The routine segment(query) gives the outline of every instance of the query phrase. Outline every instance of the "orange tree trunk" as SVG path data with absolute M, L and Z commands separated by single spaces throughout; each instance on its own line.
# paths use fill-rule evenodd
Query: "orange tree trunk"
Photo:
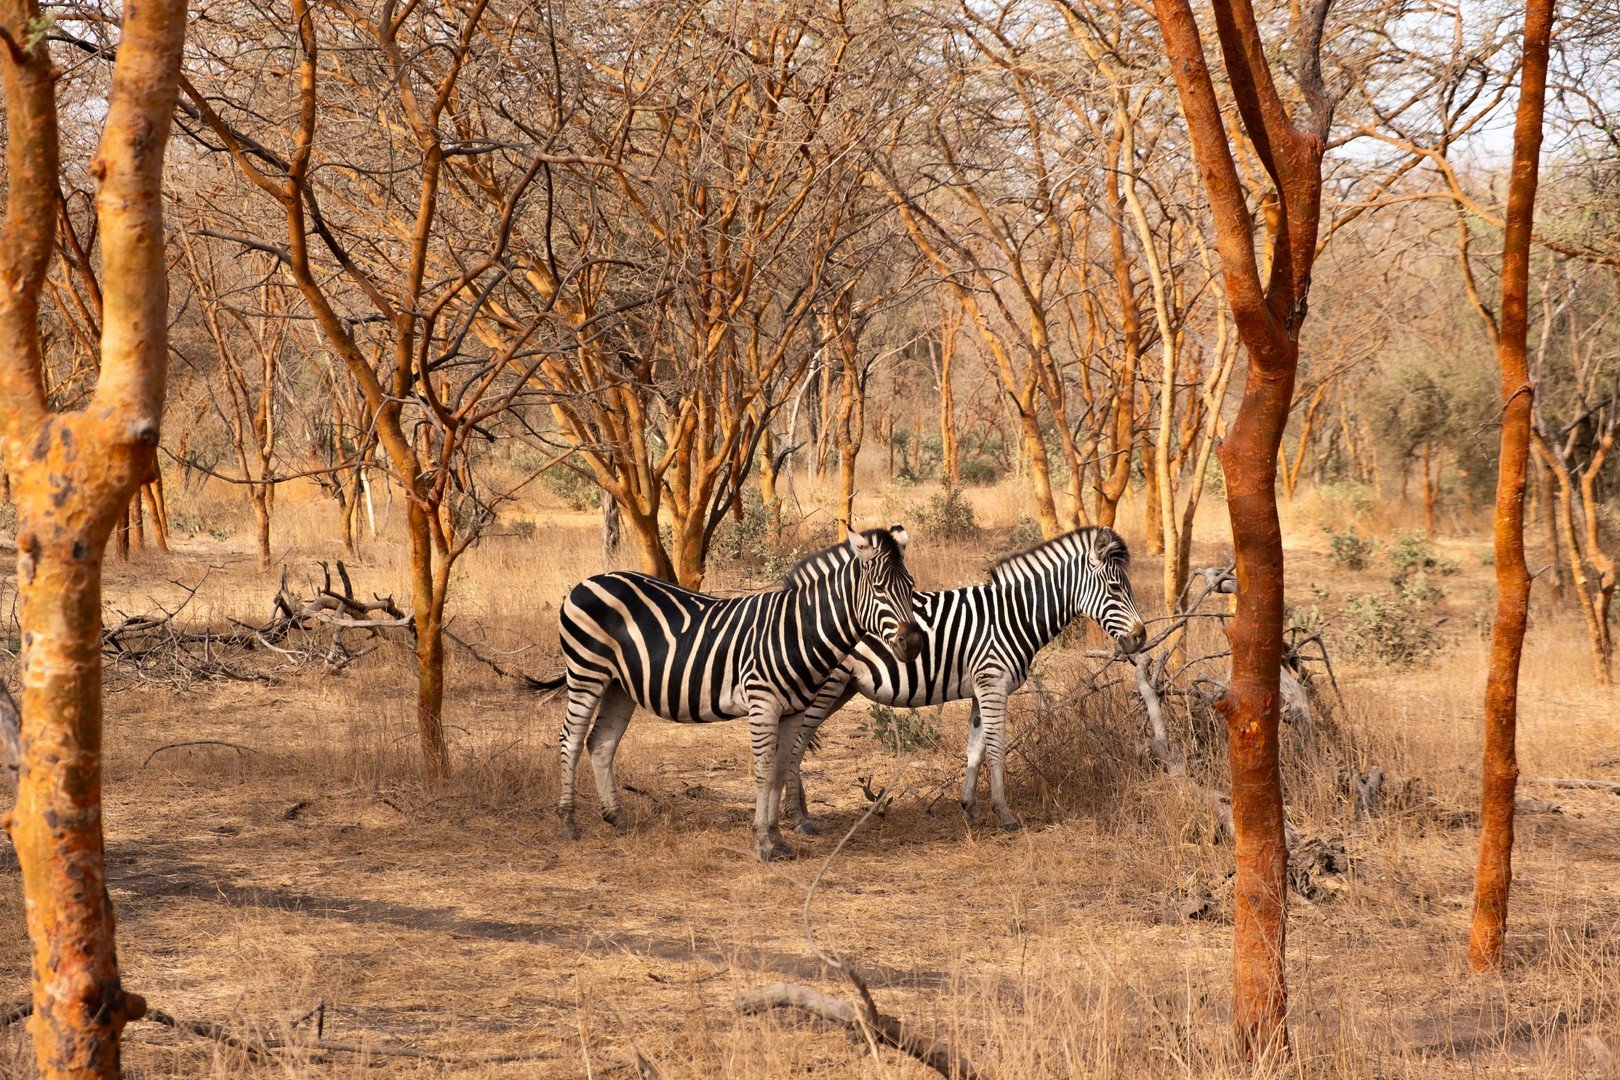
M 1485 698 L 1485 742 L 1482 781 L 1481 833 L 1469 951 L 1470 965 L 1478 972 L 1501 966 L 1510 885 L 1516 781 L 1516 728 L 1518 679 L 1531 585 L 1524 552 L 1524 494 L 1532 417 L 1532 392 L 1526 352 L 1531 232 L 1538 171 L 1554 0 L 1529 0 L 1527 5 L 1520 94 L 1515 130 L 1501 278 L 1502 298 L 1498 352 L 1503 410 L 1494 531 L 1498 596 Z
M 1296 39 L 1295 75 L 1308 111 L 1304 128 L 1296 125 L 1273 80 L 1250 0 L 1212 5 L 1222 58 L 1245 133 L 1275 186 L 1279 212 L 1268 216 L 1273 251 L 1263 284 L 1252 219 L 1203 49 L 1202 35 L 1188 0 L 1155 0 L 1154 6 L 1214 219 L 1225 292 L 1250 362 L 1242 401 L 1221 453 L 1239 582 L 1235 613 L 1227 629 L 1232 647 L 1232 676 L 1219 706 L 1227 722 L 1235 851 L 1235 911 L 1233 953 L 1233 1016 L 1240 1053 L 1252 1058 L 1286 1050 L 1286 849 L 1278 748 L 1279 692 L 1284 612 L 1284 562 L 1276 490 L 1278 453 L 1290 410 L 1320 215 L 1321 166 L 1331 109 L 1321 80 L 1319 54 L 1325 8 L 1319 0 L 1305 16 Z
M 443 730 L 444 667 L 443 616 L 449 571 L 448 560 L 434 558 L 432 527 L 428 511 L 416 498 L 407 502 L 407 525 L 410 537 L 413 609 L 418 675 L 418 727 L 426 780 L 430 786 L 441 784 L 449 775 L 450 761 Z
M 51 413 L 43 379 L 37 301 L 52 253 L 59 186 L 54 78 L 37 0 L 0 0 L 0 73 L 4 79 L 8 138 L 6 220 L 0 243 L 0 443 L 18 511 L 17 577 L 20 600 L 22 706 L 17 799 L 4 821 L 20 863 L 32 960 L 32 1031 L 38 1075 L 49 1077 L 117 1077 L 121 1030 L 146 1010 L 141 997 L 123 991 L 116 956 L 113 912 L 106 887 L 102 825 L 101 580 L 106 544 L 143 484 L 153 479 L 166 376 L 167 300 L 160 176 L 178 80 L 185 24 L 184 0 L 159 0 L 127 7 L 100 148 L 90 170 L 98 183 L 96 202 L 104 273 L 104 311 L 97 387 L 83 412 Z

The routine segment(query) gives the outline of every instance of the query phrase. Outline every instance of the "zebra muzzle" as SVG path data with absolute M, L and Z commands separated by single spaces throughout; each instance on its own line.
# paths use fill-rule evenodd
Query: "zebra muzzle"
M 902 626 L 891 643 L 891 647 L 897 659 L 906 663 L 923 651 L 926 641 L 925 632 L 913 621 Z

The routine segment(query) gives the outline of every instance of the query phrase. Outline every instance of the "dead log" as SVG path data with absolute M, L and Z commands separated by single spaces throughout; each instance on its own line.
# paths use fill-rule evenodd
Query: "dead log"
M 779 1008 L 792 1008 L 842 1025 L 857 1033 L 870 1035 L 885 1045 L 902 1051 L 950 1080 L 987 1080 L 988 1075 L 948 1044 L 918 1032 L 897 1018 L 878 1012 L 870 1023 L 852 1003 L 799 984 L 777 983 L 737 997 L 735 1007 L 741 1012 L 752 1015 Z

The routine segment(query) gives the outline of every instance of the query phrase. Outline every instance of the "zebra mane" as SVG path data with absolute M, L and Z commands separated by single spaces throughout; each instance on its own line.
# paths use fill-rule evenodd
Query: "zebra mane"
M 1008 556 L 991 565 L 988 572 L 991 584 L 1006 585 L 1021 579 L 1042 574 L 1055 563 L 1075 558 L 1090 544 L 1095 547 L 1101 560 L 1129 567 L 1130 555 L 1125 541 L 1109 527 L 1085 526 L 1074 530 L 1025 551 Z
M 783 588 L 794 588 L 825 578 L 830 571 L 847 563 L 854 555 L 846 542 L 841 542 L 830 547 L 804 557 L 786 575 L 783 582 Z M 880 549 L 880 554 L 898 564 L 903 565 L 904 552 L 888 529 L 862 530 L 861 535 Z

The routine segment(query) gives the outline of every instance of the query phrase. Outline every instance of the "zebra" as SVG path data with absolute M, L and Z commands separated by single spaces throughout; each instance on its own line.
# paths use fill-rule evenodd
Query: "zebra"
M 757 790 L 754 828 L 760 861 L 791 853 L 777 825 L 782 785 L 797 738 L 799 716 L 863 635 L 874 634 L 900 656 L 910 656 L 923 639 L 915 620 L 912 578 L 904 563 L 907 532 L 899 526 L 850 533 L 847 541 L 807 557 L 787 575 L 782 589 L 733 598 L 714 598 L 638 572 L 608 572 L 591 577 L 573 587 L 560 612 L 560 640 L 567 670 L 559 679 L 533 682 L 540 691 L 567 685 L 568 706 L 561 734 L 561 792 L 558 805 L 563 839 L 578 839 L 574 816 L 575 773 L 582 743 L 588 745 L 602 817 L 620 833 L 627 831 L 612 768 L 617 746 L 637 705 L 672 721 L 701 723 L 747 716 Z
M 1004 788 L 1004 723 L 1008 697 L 1026 681 L 1033 657 L 1079 615 L 1094 619 L 1128 654 L 1141 650 L 1147 635 L 1128 579 L 1129 551 L 1123 539 L 1107 527 L 1082 527 L 992 565 L 988 583 L 945 592 L 918 592 L 915 597 L 923 631 L 922 647 L 909 657 L 900 656 L 869 636 L 863 639 L 822 689 L 806 712 L 786 782 L 785 811 L 800 833 L 812 836 L 819 831 L 809 816 L 799 767 L 822 722 L 858 693 L 888 706 L 934 705 L 971 696 L 973 700 L 966 770 L 961 803 L 970 820 L 976 820 L 976 787 L 982 760 L 989 754 L 991 804 L 1004 830 L 1021 827 L 1007 806 Z

